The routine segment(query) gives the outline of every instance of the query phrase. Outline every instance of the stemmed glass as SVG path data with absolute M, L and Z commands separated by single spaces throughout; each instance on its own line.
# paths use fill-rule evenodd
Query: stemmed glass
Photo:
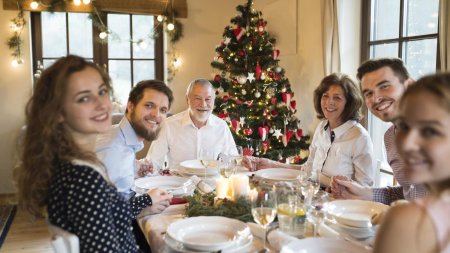
M 227 178 L 231 177 L 235 172 L 236 166 L 236 159 L 233 157 L 222 153 L 220 154 L 219 155 L 219 163 L 218 165 L 219 173 L 222 177 Z
M 209 165 L 211 161 L 215 160 L 214 153 L 212 150 L 204 148 L 201 148 L 199 154 L 199 159 L 204 168 L 204 179 L 206 179 L 207 171 Z
M 274 190 L 267 191 L 261 191 L 255 196 L 251 196 L 251 204 L 252 210 L 251 208 L 252 215 L 255 221 L 262 226 L 264 230 L 263 237 L 263 243 L 264 249 L 267 253 L 269 251 L 266 247 L 266 232 L 268 225 L 274 221 L 277 212 L 276 209 L 276 196 Z
M 238 145 L 236 145 L 237 153 L 238 154 L 235 158 L 236 160 L 236 164 L 239 165 L 240 165 L 243 159 L 243 147 Z
M 328 194 L 325 192 L 320 192 L 316 194 L 315 193 L 315 197 L 311 204 L 307 213 L 307 218 L 313 225 L 313 233 L 314 237 L 317 237 L 317 232 L 319 226 L 323 223 L 325 218 L 326 218 L 326 210 L 322 207 L 324 207 L 324 203 L 328 201 Z

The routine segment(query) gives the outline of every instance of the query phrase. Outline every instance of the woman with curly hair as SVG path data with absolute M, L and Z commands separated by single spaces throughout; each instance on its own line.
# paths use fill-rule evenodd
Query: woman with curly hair
M 18 188 L 19 205 L 35 217 L 46 217 L 50 223 L 78 236 L 82 252 L 138 252 L 131 228 L 131 221 L 143 208 L 151 204 L 152 200 L 147 194 L 141 201 L 131 205 L 121 197 L 109 180 L 104 168 L 95 155 L 96 134 L 106 132 L 111 126 L 111 103 L 110 98 L 111 86 L 109 76 L 93 63 L 89 62 L 78 56 L 68 56 L 60 59 L 43 72 L 26 107 L 26 133 L 23 141 L 22 164 L 14 173 Z

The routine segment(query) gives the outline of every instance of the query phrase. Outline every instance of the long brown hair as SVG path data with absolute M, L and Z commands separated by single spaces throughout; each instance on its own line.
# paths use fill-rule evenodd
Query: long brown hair
M 91 62 L 89 62 L 78 56 L 69 55 L 69 56 L 61 58 L 43 72 L 35 87 L 34 92 L 27 104 L 26 109 L 26 130 L 21 155 L 22 163 L 16 169 L 14 175 L 18 189 L 18 194 L 19 206 L 32 215 L 32 216 L 39 217 L 45 216 L 48 197 L 49 185 L 56 166 L 58 162 L 65 161 L 69 162 L 75 159 L 79 159 L 91 162 L 95 164 L 99 164 L 98 160 L 93 152 L 87 152 L 79 148 L 72 136 L 60 121 L 60 117 L 63 113 L 62 108 L 65 93 L 67 92 L 68 80 L 71 75 L 87 68 L 92 68 L 98 71 L 106 85 L 111 89 L 111 84 L 109 76 L 101 69 Z
M 411 84 L 404 93 L 399 102 L 399 107 L 403 107 L 405 102 L 412 94 L 420 94 L 425 92 L 429 92 L 436 96 L 436 100 L 441 106 L 444 109 L 450 114 L 450 73 L 438 73 L 436 74 L 428 75 L 421 78 L 415 83 Z M 446 178 L 439 182 L 435 185 L 435 189 L 439 192 L 450 189 L 450 178 Z

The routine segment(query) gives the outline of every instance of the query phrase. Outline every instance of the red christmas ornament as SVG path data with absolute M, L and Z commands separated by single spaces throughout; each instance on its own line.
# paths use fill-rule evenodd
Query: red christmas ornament
M 272 117 L 276 117 L 278 115 L 278 111 L 276 110 L 272 110 L 271 113 Z
M 276 101 L 276 97 L 272 97 L 271 100 L 271 104 L 274 105 L 275 105 Z
M 254 150 L 250 148 L 243 148 L 243 155 L 248 156 L 252 156 L 254 152 Z
M 231 121 L 233 130 L 237 133 L 240 129 L 240 121 L 238 119 L 234 119 Z
M 272 56 L 274 60 L 277 60 L 279 56 L 280 52 L 280 50 L 276 49 L 275 48 L 272 52 Z
M 246 30 L 240 27 L 238 27 L 233 30 L 233 31 L 237 41 L 240 42 L 241 42 L 242 38 L 246 31 L 244 31 Z
M 259 63 L 258 61 L 255 69 L 255 78 L 258 80 L 260 80 L 262 72 L 262 70 L 259 64 Z
M 226 95 L 222 97 L 222 99 L 225 103 L 226 102 L 229 100 L 229 96 Z
M 224 119 L 228 117 L 229 115 L 229 113 L 223 112 L 219 112 L 218 115 L 219 118 Z
M 235 103 L 238 105 L 240 105 L 244 102 L 240 100 L 239 100 L 235 100 Z
M 263 142 L 264 141 L 265 141 L 269 132 L 269 130 L 268 126 L 264 126 L 262 127 L 258 127 L 258 131 L 260 136 Z
M 297 129 L 297 130 L 295 134 L 297 140 L 300 141 L 303 135 L 302 129 Z
M 215 74 L 214 81 L 217 82 L 221 80 L 221 76 L 217 74 L 216 76 Z
M 262 35 L 264 33 L 265 29 L 265 24 L 262 20 L 258 22 L 258 32 Z
M 245 55 L 244 49 L 243 51 L 242 49 L 238 51 L 239 56 L 244 57 L 242 56 L 246 56 Z
M 243 133 L 247 136 L 248 136 L 252 135 L 253 131 L 251 128 L 245 128 L 243 131 Z

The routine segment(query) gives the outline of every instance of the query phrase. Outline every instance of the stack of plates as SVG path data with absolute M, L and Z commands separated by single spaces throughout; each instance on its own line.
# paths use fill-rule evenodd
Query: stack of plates
M 218 161 L 214 160 L 208 161 L 208 168 L 205 168 L 202 164 L 200 160 L 188 160 L 180 163 L 180 168 L 179 166 L 178 171 L 181 175 L 186 176 L 190 176 L 194 175 L 201 176 L 207 175 L 205 176 L 214 176 L 218 175 L 218 171 L 217 166 Z
M 356 238 L 362 238 L 372 236 L 376 233 L 375 229 L 372 225 L 371 220 L 373 216 L 378 215 L 382 212 L 386 211 L 389 207 L 388 206 L 377 202 L 358 200 L 336 200 L 325 204 L 325 207 L 332 220 L 333 228 L 346 233 Z
M 163 189 L 170 192 L 175 196 L 179 197 L 180 196 L 191 195 L 195 189 L 195 185 L 187 178 L 180 177 L 174 176 L 156 176 L 154 177 L 146 177 L 140 178 L 135 181 L 136 192 L 144 194 L 149 190 L 156 188 Z
M 272 168 L 268 169 L 264 169 L 256 171 L 255 174 L 257 176 L 268 181 L 276 182 L 281 181 L 295 181 L 300 174 L 301 173 L 299 170 L 289 169 L 275 168 Z
M 253 237 L 249 228 L 246 224 L 238 220 L 216 216 L 202 216 L 198 217 L 193 217 L 177 221 L 169 225 L 166 232 L 165 241 L 168 246 L 177 251 L 184 252 L 209 252 L 213 251 L 230 252 L 238 252 L 249 245 L 252 241 Z
M 370 253 L 371 250 L 361 245 L 356 244 L 346 241 L 342 239 L 330 238 L 319 238 L 309 238 L 298 240 L 293 241 L 287 245 L 282 247 L 281 253 L 294 253 L 298 252 L 311 253 L 338 252 L 353 253 Z

